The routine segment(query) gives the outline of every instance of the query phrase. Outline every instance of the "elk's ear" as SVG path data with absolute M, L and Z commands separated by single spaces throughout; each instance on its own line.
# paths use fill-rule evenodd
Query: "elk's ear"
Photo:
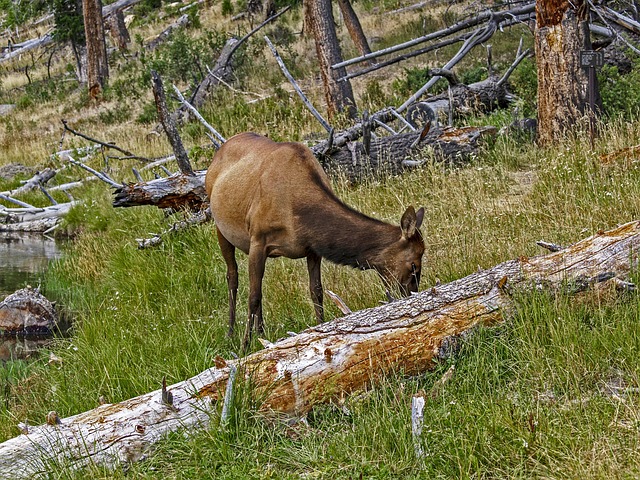
M 415 235 L 418 223 L 417 215 L 413 206 L 409 206 L 402 216 L 400 224 L 403 238 L 409 239 Z
M 416 213 L 416 229 L 419 229 L 421 226 L 423 222 L 425 210 L 424 207 L 421 207 Z

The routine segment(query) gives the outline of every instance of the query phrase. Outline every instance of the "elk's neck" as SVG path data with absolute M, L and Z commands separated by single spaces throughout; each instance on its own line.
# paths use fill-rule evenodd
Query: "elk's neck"
M 401 234 L 399 226 L 394 226 L 367 216 L 347 206 L 336 197 L 332 196 L 315 206 L 301 207 L 302 220 L 301 224 L 310 249 L 322 257 L 337 264 L 351 266 L 357 268 L 372 268 L 384 262 L 384 249 L 399 240 Z

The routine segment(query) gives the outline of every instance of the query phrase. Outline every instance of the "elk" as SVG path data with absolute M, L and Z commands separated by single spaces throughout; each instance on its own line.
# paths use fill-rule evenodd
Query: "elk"
M 278 143 L 254 133 L 246 132 L 231 137 L 216 153 L 206 174 L 205 185 L 221 252 L 227 267 L 227 279 L 229 299 L 229 337 L 233 334 L 236 318 L 236 300 L 238 285 L 238 270 L 235 255 L 236 247 L 248 255 L 250 284 L 249 295 L 249 318 L 244 337 L 244 348 L 248 346 L 253 328 L 259 333 L 264 333 L 262 310 L 262 283 L 267 257 L 306 258 L 311 296 L 318 322 L 323 322 L 323 290 L 321 280 L 321 259 L 361 269 L 374 269 L 388 288 L 398 287 L 403 295 L 418 291 L 424 245 L 420 229 L 424 214 L 423 207 L 416 212 L 410 205 L 402 216 L 399 227 L 369 217 L 347 206 L 334 194 L 327 176 L 309 148 L 297 143 Z

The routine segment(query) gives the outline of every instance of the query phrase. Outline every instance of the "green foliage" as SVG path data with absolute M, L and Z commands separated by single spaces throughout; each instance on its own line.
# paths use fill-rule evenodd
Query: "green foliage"
M 227 16 L 233 14 L 233 6 L 231 0 L 222 0 L 222 9 L 221 11 L 222 15 Z
M 395 94 L 405 97 L 411 95 L 424 86 L 428 82 L 431 77 L 428 73 L 430 68 L 414 68 L 416 67 L 403 70 L 405 74 L 404 78 L 398 78 L 393 81 L 393 89 Z M 448 85 L 447 81 L 444 79 L 440 79 L 433 85 L 429 91 L 429 93 L 434 95 L 445 91 Z
M 52 0 L 55 26 L 53 34 L 55 39 L 60 42 L 64 42 L 69 41 L 77 45 L 83 45 L 85 41 L 84 27 L 82 7 L 82 0 Z
M 169 41 L 159 47 L 150 58 L 145 58 L 143 64 L 146 70 L 152 69 L 158 71 L 166 82 L 190 82 L 195 85 L 199 83 L 207 73 L 203 65 L 209 64 L 218 56 L 226 40 L 225 34 L 216 30 L 209 30 L 201 38 L 192 38 L 183 31 L 175 32 Z
M 470 68 L 463 70 L 458 76 L 459 81 L 467 85 L 469 84 L 478 82 L 487 78 L 487 69 L 485 65 L 479 64 Z
M 162 5 L 162 0 L 143 0 L 134 6 L 134 11 L 136 15 L 140 18 L 155 16 L 158 12 Z
M 537 105 L 537 72 L 536 63 L 534 58 L 525 58 L 516 69 L 509 78 L 510 90 L 518 97 L 523 100 L 522 115 L 526 117 L 536 117 Z
M 636 117 L 640 111 L 640 61 L 636 61 L 632 70 L 628 73 L 624 75 L 620 74 L 617 67 L 608 65 L 603 66 L 598 73 L 598 80 L 600 89 L 600 93 L 605 113 L 611 116 L 621 116 L 628 119 Z
M 3 14 L 3 18 L 0 22 L 1 29 L 15 29 L 22 26 L 26 22 L 43 14 L 47 11 L 50 0 L 32 0 L 28 1 L 4 0 L 0 0 L 0 10 Z

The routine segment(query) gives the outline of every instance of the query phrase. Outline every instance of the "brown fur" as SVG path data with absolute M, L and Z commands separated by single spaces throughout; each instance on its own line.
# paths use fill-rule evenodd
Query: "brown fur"
M 253 133 L 241 133 L 228 140 L 216 154 L 208 170 L 205 182 L 222 254 L 227 265 L 230 309 L 229 334 L 233 334 L 238 277 L 234 250 L 238 248 L 249 255 L 250 294 L 249 303 L 249 321 L 245 335 L 245 347 L 250 339 L 252 327 L 263 331 L 261 300 L 262 278 L 267 257 L 307 258 L 311 294 L 318 320 L 323 321 L 323 293 L 320 274 L 321 259 L 326 258 L 335 263 L 363 269 L 375 268 L 388 287 L 399 286 L 404 295 L 418 290 L 424 243 L 419 230 L 424 212 L 422 208 L 417 212 L 410 206 L 402 217 L 401 226 L 394 226 L 369 217 L 348 207 L 335 196 L 325 173 L 310 150 L 298 143 L 277 143 Z

